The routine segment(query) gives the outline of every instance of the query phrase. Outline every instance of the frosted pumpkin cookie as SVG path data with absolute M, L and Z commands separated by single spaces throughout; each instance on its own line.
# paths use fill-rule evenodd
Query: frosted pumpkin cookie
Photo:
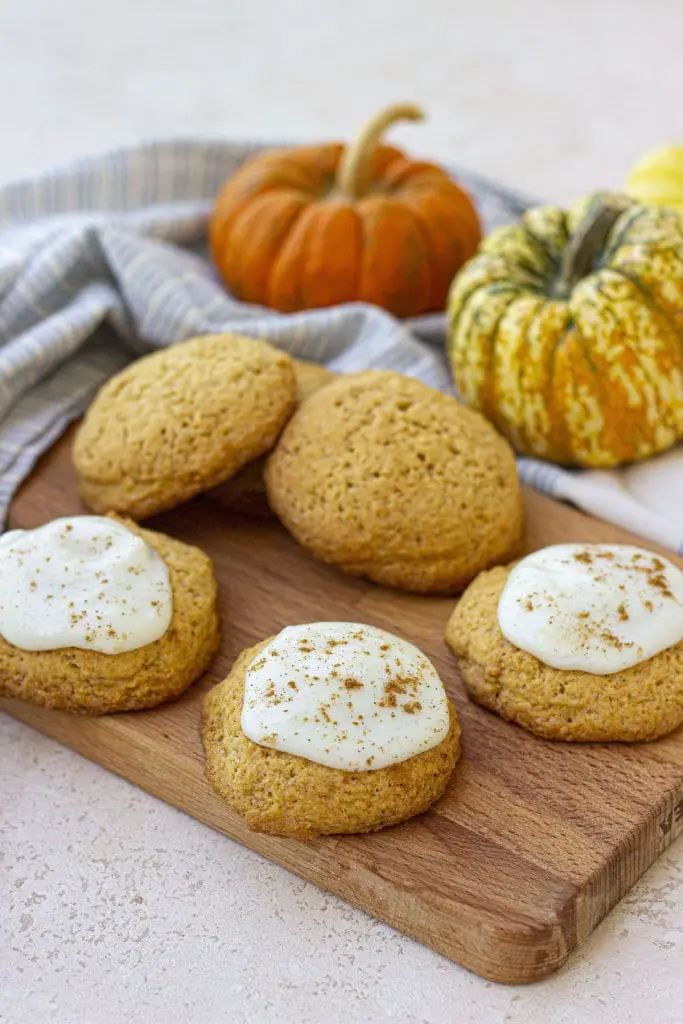
M 400 822 L 425 810 L 443 794 L 460 753 L 460 724 L 433 665 L 417 648 L 394 635 L 370 626 L 339 621 L 292 626 L 240 655 L 226 680 L 212 689 L 204 699 L 202 728 L 208 778 L 217 792 L 256 831 L 307 838 L 322 834 L 367 832 Z
M 227 508 L 265 515 L 271 514 L 265 496 L 264 472 L 266 456 L 261 456 L 246 465 L 235 475 L 211 490 L 209 496 L 223 506 Z M 336 375 L 325 367 L 318 364 L 294 358 L 293 365 L 296 382 L 296 405 L 298 406 L 312 394 L 332 381 Z
M 479 576 L 464 593 L 447 626 L 446 641 L 457 656 L 465 685 L 475 701 L 545 738 L 580 741 L 645 741 L 664 735 L 683 723 L 683 573 L 668 561 L 640 548 L 623 545 L 565 544 L 542 549 L 510 568 L 496 568 Z
M 32 531 L 14 530 L 0 536 L 0 694 L 47 707 L 98 714 L 147 708 L 178 698 L 205 670 L 218 646 L 217 588 L 210 559 L 200 550 L 159 533 L 137 528 L 134 524 L 96 515 L 58 519 Z
M 81 496 L 87 505 L 98 512 L 116 511 L 140 520 L 174 506 L 223 481 L 272 447 L 295 405 L 296 383 L 290 357 L 264 342 L 229 334 L 200 337 L 141 358 L 106 383 L 95 398 L 75 438 L 74 462 L 79 475 Z
M 416 380 L 389 371 L 370 371 L 341 377 L 310 398 L 290 420 L 266 466 L 266 483 L 270 505 L 293 536 L 321 560 L 382 584 L 422 592 L 453 592 L 465 586 L 480 570 L 512 557 L 523 531 L 523 509 L 515 461 L 511 448 L 482 416 L 463 407 L 458 401 Z

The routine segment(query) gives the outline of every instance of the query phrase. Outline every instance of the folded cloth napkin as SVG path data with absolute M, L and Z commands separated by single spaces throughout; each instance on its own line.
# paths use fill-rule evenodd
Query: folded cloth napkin
M 446 390 L 452 387 L 443 352 L 444 319 L 441 314 L 400 322 L 380 309 L 360 303 L 290 315 L 239 303 L 226 293 L 206 256 L 206 225 L 212 199 L 223 180 L 260 147 L 254 144 L 179 142 L 151 144 L 84 161 L 0 188 L 0 526 L 13 494 L 39 457 L 87 406 L 99 384 L 140 354 L 200 334 L 229 331 L 266 339 L 295 356 L 312 359 L 340 371 L 389 367 Z M 519 459 L 521 477 L 531 485 L 683 553 L 683 525 L 679 511 L 683 494 L 683 453 L 678 451 L 640 466 L 608 473 L 570 472 L 530 459 Z M 476 199 L 486 230 L 518 218 L 530 201 L 464 170 L 456 174 Z

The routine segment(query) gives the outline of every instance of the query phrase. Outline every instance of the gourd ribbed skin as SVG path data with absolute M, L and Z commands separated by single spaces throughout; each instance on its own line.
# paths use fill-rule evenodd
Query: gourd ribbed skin
M 344 149 L 339 143 L 268 152 L 254 157 L 231 177 L 217 198 L 210 225 L 211 257 L 232 293 L 238 299 L 288 312 L 358 301 L 373 303 L 402 318 L 443 309 L 454 273 L 475 251 L 482 233 L 472 200 L 443 170 L 434 165 L 410 160 L 396 148 L 380 144 L 373 155 L 369 185 L 359 198 L 346 197 L 336 189 L 336 177 Z
M 587 273 L 572 289 L 567 298 L 556 297 L 563 251 L 597 197 L 589 195 L 567 213 L 553 206 L 530 209 L 519 224 L 494 230 L 454 280 L 449 299 L 448 354 L 458 388 L 466 403 L 482 411 L 521 453 L 567 465 L 609 467 L 644 458 L 667 449 L 683 437 L 683 216 L 670 209 L 645 207 L 626 201 Z

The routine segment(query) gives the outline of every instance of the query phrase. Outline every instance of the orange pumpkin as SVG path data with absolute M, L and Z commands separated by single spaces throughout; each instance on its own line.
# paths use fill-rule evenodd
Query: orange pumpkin
M 347 148 L 337 143 L 265 152 L 249 160 L 229 179 L 218 196 L 210 224 L 210 240 L 213 259 L 232 294 L 238 299 L 288 312 L 355 301 L 373 303 L 402 318 L 444 308 L 450 283 L 457 269 L 474 253 L 482 235 L 479 220 L 470 197 L 441 169 L 429 163 L 411 160 L 397 149 L 379 143 L 382 133 L 397 120 L 422 120 L 422 111 L 411 105 L 395 105 L 370 120 L 354 145 Z

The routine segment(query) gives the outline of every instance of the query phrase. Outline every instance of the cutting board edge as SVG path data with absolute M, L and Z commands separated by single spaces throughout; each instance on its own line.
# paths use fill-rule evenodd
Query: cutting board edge
M 51 711 L 0 697 L 0 711 L 29 726 L 152 795 L 318 887 L 342 899 L 489 981 L 509 985 L 533 983 L 555 973 L 683 829 L 683 818 L 666 832 L 662 826 L 673 820 L 673 811 L 683 803 L 683 781 L 679 791 L 667 795 L 645 823 L 622 841 L 583 889 L 578 885 L 554 919 L 537 923 L 487 913 L 481 906 L 469 907 L 463 901 L 458 933 L 453 927 L 452 907 L 442 913 L 429 901 L 404 889 L 396 901 L 396 885 L 363 867 L 352 879 L 350 867 L 336 860 L 333 845 L 318 866 L 314 855 L 321 852 L 320 844 L 336 842 L 330 838 L 307 843 L 251 832 L 210 789 L 201 765 L 198 787 L 194 762 L 190 768 L 195 795 L 203 783 L 207 798 L 190 811 L 178 804 L 177 789 L 165 785 L 166 775 L 140 771 L 148 752 L 141 742 L 137 751 L 129 745 L 120 760 L 98 742 L 97 724 L 106 720 Z M 616 866 L 627 864 L 631 870 L 618 870 L 619 883 L 615 888 L 604 883 Z M 624 844 L 641 853 L 637 858 L 622 856 Z M 473 930 L 480 936 L 481 944 L 472 950 Z M 612 898 L 602 901 L 593 894 L 611 892 Z M 435 913 L 442 918 L 441 928 L 436 927 Z M 640 841 L 646 832 L 645 855 Z M 80 728 L 72 729 L 74 720 Z
M 580 946 L 595 930 L 611 911 L 656 862 L 661 855 L 683 832 L 683 771 L 680 781 L 652 807 L 647 818 L 637 825 L 616 844 L 610 855 L 579 890 L 576 908 L 576 936 L 574 947 Z M 611 875 L 616 875 L 620 881 L 614 887 L 609 881 Z M 612 895 L 607 898 L 602 898 L 608 893 Z

